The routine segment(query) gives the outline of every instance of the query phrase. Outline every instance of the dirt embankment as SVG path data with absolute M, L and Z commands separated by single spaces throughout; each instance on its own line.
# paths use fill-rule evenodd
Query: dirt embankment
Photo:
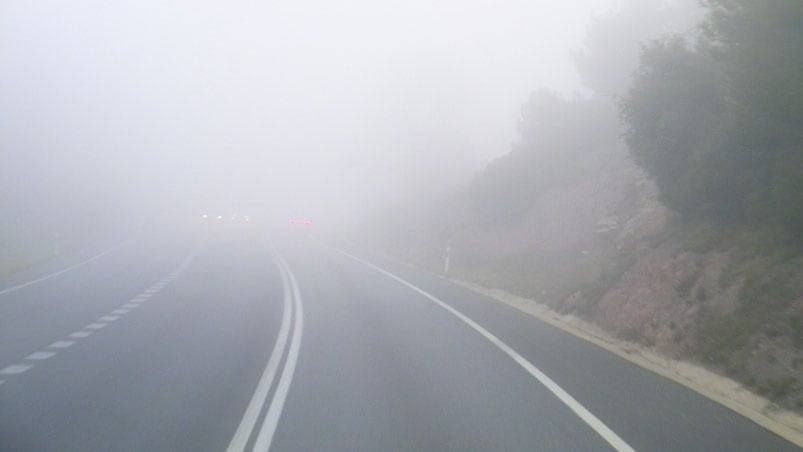
M 777 434 L 803 447 L 803 417 L 793 412 L 780 409 L 772 402 L 751 392 L 741 384 L 694 363 L 670 358 L 652 348 L 624 340 L 611 334 L 597 325 L 579 318 L 571 314 L 560 314 L 544 304 L 497 289 L 490 289 L 470 282 L 452 279 L 452 281 L 516 308 L 545 322 L 560 328 L 597 345 L 634 363 L 675 381 L 738 412 Z
M 450 276 L 532 299 L 560 314 L 572 314 L 617 339 L 644 347 L 663 359 L 678 360 L 702 367 L 740 383 L 740 389 L 771 401 L 771 409 L 782 408 L 803 414 L 803 254 L 800 249 L 782 246 L 771 233 L 682 220 L 662 205 L 655 185 L 622 153 L 612 155 L 604 168 L 580 182 L 552 189 L 532 200 L 532 207 L 522 222 L 490 226 L 468 222 L 449 235 L 408 247 L 401 257 L 441 273 L 446 248 L 450 255 Z

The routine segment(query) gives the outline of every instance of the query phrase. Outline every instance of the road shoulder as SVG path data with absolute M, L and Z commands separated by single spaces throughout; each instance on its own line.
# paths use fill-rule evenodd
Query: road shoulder
M 655 373 L 670 379 L 702 395 L 727 407 L 797 445 L 803 448 L 803 418 L 795 413 L 775 407 L 770 401 L 751 392 L 738 383 L 692 363 L 666 358 L 643 346 L 615 338 L 597 326 L 571 315 L 560 314 L 552 310 L 544 304 L 497 289 L 490 289 L 474 283 L 447 277 L 449 281 L 517 309 L 540 320 L 594 344 L 631 362 Z

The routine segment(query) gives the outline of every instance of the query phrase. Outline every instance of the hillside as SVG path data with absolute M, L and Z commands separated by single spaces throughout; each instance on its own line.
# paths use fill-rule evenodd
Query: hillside
M 548 190 L 533 200 L 532 207 L 520 222 L 490 225 L 465 220 L 422 219 L 430 228 L 418 226 L 396 234 L 393 245 L 386 237 L 374 235 L 372 244 L 401 259 L 443 274 L 447 247 L 450 260 L 449 276 L 501 289 L 545 303 L 558 312 L 579 315 L 618 337 L 651 347 L 667 357 L 699 363 L 736 380 L 785 407 L 803 413 L 803 311 L 803 255 L 797 250 L 773 242 L 772 234 L 758 230 L 687 221 L 660 202 L 658 189 L 645 174 L 622 154 L 611 154 L 603 171 L 565 188 Z M 454 213 L 469 210 L 464 198 L 452 199 Z
M 494 161 L 451 197 L 424 203 L 417 200 L 390 207 L 364 222 L 362 237 L 375 247 L 436 272 L 448 271 L 449 275 L 543 302 L 558 312 L 575 314 L 624 339 L 650 347 L 664 356 L 698 363 L 738 381 L 781 406 L 803 413 L 803 202 L 803 138 L 799 125 L 803 123 L 802 60 L 803 35 L 793 18 L 803 18 L 800 2 L 750 2 L 734 0 L 706 2 L 708 14 L 700 32 L 692 36 L 673 35 L 647 43 L 626 93 L 615 100 L 599 95 L 569 100 L 545 90 L 537 91 L 521 110 L 520 137 L 508 154 Z

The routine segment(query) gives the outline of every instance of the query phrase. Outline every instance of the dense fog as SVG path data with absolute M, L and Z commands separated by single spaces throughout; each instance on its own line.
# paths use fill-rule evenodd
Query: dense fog
M 438 193 L 466 180 L 492 158 L 509 150 L 521 105 L 534 88 L 544 86 L 569 95 L 583 93 L 570 51 L 581 49 L 590 18 L 615 6 L 611 0 L 564 2 L 543 1 L 349 2 L 158 2 L 154 1 L 4 2 L 0 19 L 0 130 L 2 205 L 10 223 L 38 222 L 44 218 L 89 217 L 93 223 L 109 216 L 134 221 L 177 211 L 194 215 L 204 210 L 274 212 L 277 218 L 303 216 L 348 223 L 367 207 L 405 196 Z
M 775 404 L 801 412 L 803 404 L 803 168 L 803 3 L 798 0 L 527 0 L 290 1 L 20 0 L 0 4 L 0 276 L 31 268 L 131 242 L 162 225 L 183 239 L 242 239 L 255 231 L 260 240 L 337 244 L 401 261 L 443 276 L 524 297 L 558 313 L 579 317 L 626 341 L 652 347 L 667 358 L 688 360 L 726 375 Z

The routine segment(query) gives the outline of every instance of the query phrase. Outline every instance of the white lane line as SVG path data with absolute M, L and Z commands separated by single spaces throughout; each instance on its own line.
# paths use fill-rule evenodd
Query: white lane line
M 0 375 L 15 375 L 20 374 L 28 370 L 33 367 L 33 365 L 23 364 L 18 364 L 16 365 L 11 365 L 6 367 L 0 371 Z
M 75 344 L 77 342 L 75 341 L 69 341 L 61 340 L 63 341 L 58 341 L 53 343 L 48 346 L 48 348 L 52 348 L 63 349 L 67 348 Z
M 82 266 L 102 257 L 116 250 L 122 246 L 127 242 L 127 240 L 111 248 L 88 259 L 56 272 L 32 280 L 0 291 L 0 295 L 16 291 L 21 289 L 63 274 L 69 271 Z
M 478 332 L 509 356 L 551 392 L 581 419 L 594 430 L 617 451 L 634 451 L 634 449 L 555 382 L 525 358 L 508 345 L 484 328 L 462 313 L 433 295 L 399 277 L 364 260 L 339 249 L 334 249 L 342 254 L 367 266 L 404 285 L 438 305 L 452 314 Z
M 77 331 L 67 336 L 70 338 L 75 338 L 79 339 L 81 338 L 85 338 L 93 334 L 93 332 L 91 331 Z
M 167 283 L 161 282 L 154 285 L 143 293 L 123 305 L 123 309 L 116 309 L 110 313 L 119 315 L 108 315 L 100 317 L 99 321 L 89 324 L 82 330 L 71 333 L 67 337 L 74 339 L 81 339 L 92 335 L 94 331 L 86 330 L 99 330 L 108 326 L 108 322 L 112 322 L 120 319 L 120 315 L 131 312 L 127 309 L 137 308 L 137 303 L 143 302 L 152 295 L 148 292 L 157 292 Z M 116 247 L 73 266 L 56 273 L 1 291 L 0 295 L 17 290 L 55 276 L 92 261 L 119 248 L 122 244 Z M 0 375 L 15 375 L 23 373 L 32 368 L 33 364 L 14 364 L 0 370 Z M 24 360 L 33 361 L 40 361 L 48 359 L 56 355 L 57 351 L 48 350 L 33 353 L 27 356 Z M 61 340 L 52 343 L 47 347 L 53 349 L 65 349 L 75 344 L 77 341 Z M 179 267 L 181 271 L 186 269 L 198 253 L 198 247 L 183 260 Z M 0 380 L 1 386 L 6 380 Z
M 44 351 L 40 352 L 36 352 L 30 355 L 25 358 L 27 360 L 33 360 L 37 361 L 44 360 L 48 359 L 56 355 L 56 352 L 50 351 Z
M 303 311 L 302 300 L 295 277 L 287 264 L 282 257 L 276 254 L 286 272 L 291 284 L 295 303 L 294 316 L 294 331 L 284 367 L 273 398 L 262 424 L 260 431 L 254 446 L 254 451 L 268 451 L 270 447 L 289 389 L 297 362 L 303 333 Z
M 292 297 L 289 281 L 281 264 L 276 261 L 282 279 L 284 298 L 282 319 L 279 332 L 271 355 L 242 419 L 228 447 L 226 452 L 241 452 L 245 449 L 265 402 L 276 375 L 280 361 L 286 346 L 291 323 Z

